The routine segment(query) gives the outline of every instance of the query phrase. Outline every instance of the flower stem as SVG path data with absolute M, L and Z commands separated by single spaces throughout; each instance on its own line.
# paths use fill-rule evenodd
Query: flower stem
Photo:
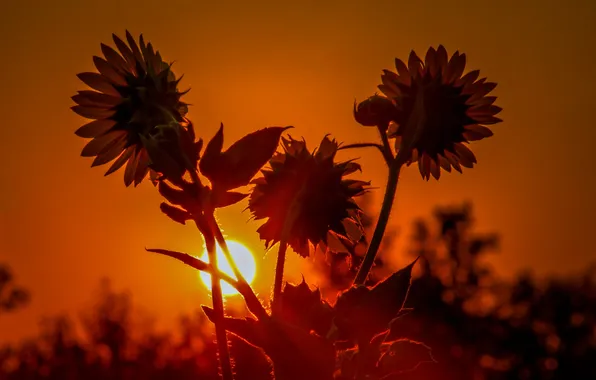
M 389 175 L 383 202 L 382 206 L 376 226 L 365 256 L 354 281 L 354 285 L 363 285 L 374 263 L 374 261 L 381 243 L 388 223 L 396 192 L 401 168 L 402 164 L 400 159 L 394 159 L 389 168 Z
M 273 311 L 278 310 L 281 306 L 281 297 L 282 290 L 284 269 L 287 247 L 287 242 L 284 237 L 280 242 L 279 247 L 276 266 L 274 283 L 273 292 L 273 299 L 272 303 L 273 307 Z
M 215 239 L 213 234 L 204 220 L 196 219 L 195 222 L 204 237 L 209 259 L 209 265 L 213 268 L 214 272 L 211 277 L 212 303 L 216 320 L 215 324 L 216 338 L 222 375 L 222 380 L 233 380 L 233 374 L 227 338 L 226 331 L 222 323 L 224 320 L 224 309 L 222 292 L 220 278 L 217 274 L 218 269 Z
M 358 148 L 373 147 L 378 149 L 381 153 L 387 165 L 390 165 L 391 161 L 393 157 L 392 156 L 391 149 L 387 150 L 387 148 L 382 145 L 375 143 L 356 143 L 352 144 L 349 144 L 340 146 L 338 149 L 339 150 L 351 149 Z
M 233 285 L 245 299 L 245 301 L 250 311 L 260 320 L 268 319 L 268 314 L 256 295 L 250 284 L 246 280 L 235 264 L 226 241 L 220 228 L 211 212 L 209 221 L 211 226 L 211 230 L 223 252 L 231 267 L 237 280 Z

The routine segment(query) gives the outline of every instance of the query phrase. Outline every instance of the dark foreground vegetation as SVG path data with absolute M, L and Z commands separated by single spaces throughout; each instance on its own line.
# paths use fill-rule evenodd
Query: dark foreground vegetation
M 422 363 L 415 371 L 399 374 L 399 379 L 473 380 L 532 379 L 588 380 L 596 378 L 596 287 L 593 271 L 587 270 L 583 275 L 570 278 L 552 278 L 539 281 L 528 274 L 519 276 L 514 282 L 503 282 L 485 263 L 484 257 L 498 250 L 499 236 L 475 234 L 470 206 L 437 209 L 431 221 L 416 221 L 409 244 L 410 255 L 421 257 L 406 306 L 412 309 L 395 322 L 391 333 L 430 346 L 436 363 Z M 0 348 L 0 380 L 141 379 L 219 379 L 217 353 L 211 324 L 202 311 L 181 318 L 177 332 L 157 332 L 137 318 L 130 294 L 115 291 L 105 282 L 93 310 L 89 310 L 76 322 L 68 316 L 50 318 L 43 322 L 39 335 L 18 345 Z M 361 241 L 362 247 L 355 246 L 350 252 L 326 256 L 319 252 L 314 264 L 315 270 L 324 271 L 329 282 L 321 285 L 321 293 L 332 302 L 335 294 L 350 284 L 367 242 Z M 237 380 L 272 379 L 270 364 L 261 351 L 230 334 L 230 348 Z M 14 285 L 7 268 L 3 266 L 0 275 L 0 314 L 11 311 L 27 300 L 27 292 Z M 383 261 L 391 253 L 387 242 L 373 270 L 373 282 L 390 273 Z M 395 354 L 406 362 L 419 361 L 426 354 L 424 346 L 418 353 L 409 346 L 407 352 L 399 352 L 399 345 L 395 345 Z M 294 291 L 299 295 L 301 287 L 297 286 Z

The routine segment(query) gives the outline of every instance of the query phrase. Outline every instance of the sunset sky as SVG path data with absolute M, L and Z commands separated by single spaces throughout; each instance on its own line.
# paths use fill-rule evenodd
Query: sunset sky
M 548 1 L 349 1 L 180 1 L 6 0 L 0 5 L 0 112 L 2 116 L 0 196 L 0 261 L 10 264 L 19 283 L 32 290 L 33 302 L 17 314 L 0 316 L 0 343 L 35 333 L 40 316 L 66 312 L 74 314 L 92 303 L 101 277 L 110 277 L 117 289 L 130 289 L 137 304 L 158 317 L 165 328 L 180 314 L 209 301 L 194 272 L 172 260 L 144 252 L 144 247 L 171 248 L 199 254 L 201 242 L 195 229 L 175 224 L 159 212 L 160 197 L 148 181 L 136 189 L 123 187 L 122 172 L 104 178 L 105 167 L 90 169 L 91 160 L 78 157 L 85 141 L 72 133 L 85 121 L 70 110 L 71 96 L 84 87 L 74 74 L 93 70 L 92 55 L 101 55 L 100 42 L 111 44 L 111 32 L 123 36 L 126 29 L 151 41 L 166 60 L 175 60 L 174 72 L 185 75 L 181 85 L 192 89 L 185 99 L 192 104 L 189 115 L 202 137 L 209 140 L 222 121 L 226 127 L 226 145 L 255 129 L 276 125 L 294 125 L 293 136 L 304 136 L 313 148 L 327 132 L 345 143 L 376 140 L 375 129 L 361 127 L 352 118 L 352 103 L 374 93 L 382 69 L 393 69 L 394 57 L 406 58 L 412 48 L 423 56 L 428 47 L 444 44 L 450 54 L 457 49 L 468 54 L 468 69 L 476 69 L 499 85 L 495 91 L 504 121 L 493 128 L 495 136 L 471 145 L 479 161 L 475 169 L 443 176 L 439 181 L 423 181 L 416 167 L 408 168 L 402 175 L 391 223 L 401 229 L 400 243 L 406 241 L 411 220 L 429 216 L 433 206 L 473 200 L 479 231 L 496 231 L 503 235 L 502 252 L 491 261 L 501 274 L 508 277 L 527 267 L 539 274 L 573 273 L 596 261 L 593 239 L 596 211 L 594 167 L 596 60 L 596 2 L 590 0 Z M 265 254 L 243 202 L 217 214 L 227 236 L 246 244 L 260 258 Z M 375 150 L 344 153 L 344 158 L 360 156 L 364 171 L 362 177 L 383 189 L 386 169 Z M 272 252 L 260 266 L 259 291 L 267 293 L 275 257 Z M 291 254 L 290 270 L 295 279 L 299 274 L 300 260 Z M 398 244 L 394 253 L 396 265 L 407 259 Z

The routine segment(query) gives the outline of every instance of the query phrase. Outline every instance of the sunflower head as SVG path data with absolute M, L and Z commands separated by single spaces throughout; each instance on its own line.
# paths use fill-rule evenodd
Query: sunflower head
M 335 235 L 341 239 L 349 239 L 347 229 L 348 225 L 360 227 L 360 210 L 353 198 L 363 194 L 368 183 L 343 177 L 360 169 L 359 165 L 352 161 L 338 163 L 334 161 L 339 144 L 325 136 L 318 148 L 313 153 L 309 152 L 304 141 L 300 141 L 290 138 L 282 138 L 283 153 L 276 153 L 269 162 L 270 168 L 262 171 L 263 176 L 253 181 L 255 185 L 249 201 L 249 207 L 256 220 L 268 219 L 257 231 L 268 247 L 281 240 L 287 219 L 292 221 L 287 240 L 292 249 L 304 257 L 309 255 L 311 248 L 326 242 L 329 234 Z
M 487 82 L 485 78 L 479 79 L 479 70 L 471 71 L 464 75 L 466 56 L 456 51 L 449 59 L 446 49 L 441 44 L 437 49 L 429 48 L 423 62 L 413 50 L 410 54 L 407 65 L 399 59 L 395 60 L 396 72 L 384 70 L 379 88 L 386 97 L 394 104 L 396 109 L 388 130 L 389 137 L 395 138 L 395 150 L 405 149 L 407 165 L 417 161 L 423 178 L 429 179 L 431 175 L 438 180 L 442 169 L 450 172 L 452 167 L 461 173 L 463 167 L 472 168 L 476 161 L 474 154 L 466 145 L 470 142 L 492 136 L 492 132 L 486 125 L 496 124 L 502 120 L 494 116 L 502 110 L 494 104 L 496 97 L 487 95 L 496 87 L 495 83 Z
M 93 60 L 98 72 L 85 72 L 77 75 L 91 90 L 81 90 L 72 99 L 78 104 L 71 109 L 78 114 L 92 121 L 82 126 L 75 132 L 78 136 L 92 139 L 83 149 L 82 156 L 95 157 L 92 166 L 102 165 L 115 160 L 105 174 L 111 174 L 126 164 L 124 179 L 126 186 L 133 184 L 138 185 L 148 173 L 153 162 L 143 142 L 160 133 L 158 126 L 170 125 L 175 122 L 187 129 L 189 124 L 185 118 L 188 106 L 180 100 L 184 92 L 178 91 L 179 81 L 171 70 L 171 65 L 163 61 L 159 52 L 154 49 L 150 42 L 146 44 L 141 34 L 138 44 L 127 30 L 126 37 L 128 44 L 114 34 L 113 39 L 117 50 L 102 43 L 101 47 L 104 58 L 95 56 Z M 191 134 L 194 140 L 194 130 Z

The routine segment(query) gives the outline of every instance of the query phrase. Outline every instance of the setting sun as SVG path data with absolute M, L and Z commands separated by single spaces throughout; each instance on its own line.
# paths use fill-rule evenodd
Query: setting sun
M 256 271 L 256 263 L 253 255 L 251 251 L 241 243 L 230 240 L 227 242 L 231 255 L 240 271 L 248 282 L 251 283 L 255 279 Z M 226 259 L 221 248 L 217 245 L 217 257 L 219 269 L 223 272 L 235 278 L 229 263 Z M 223 295 L 233 295 L 239 293 L 232 286 L 223 281 L 221 281 Z M 210 274 L 201 271 L 200 276 L 201 282 L 209 289 L 211 289 L 211 278 Z M 208 257 L 206 249 L 201 256 L 201 260 L 208 262 Z

